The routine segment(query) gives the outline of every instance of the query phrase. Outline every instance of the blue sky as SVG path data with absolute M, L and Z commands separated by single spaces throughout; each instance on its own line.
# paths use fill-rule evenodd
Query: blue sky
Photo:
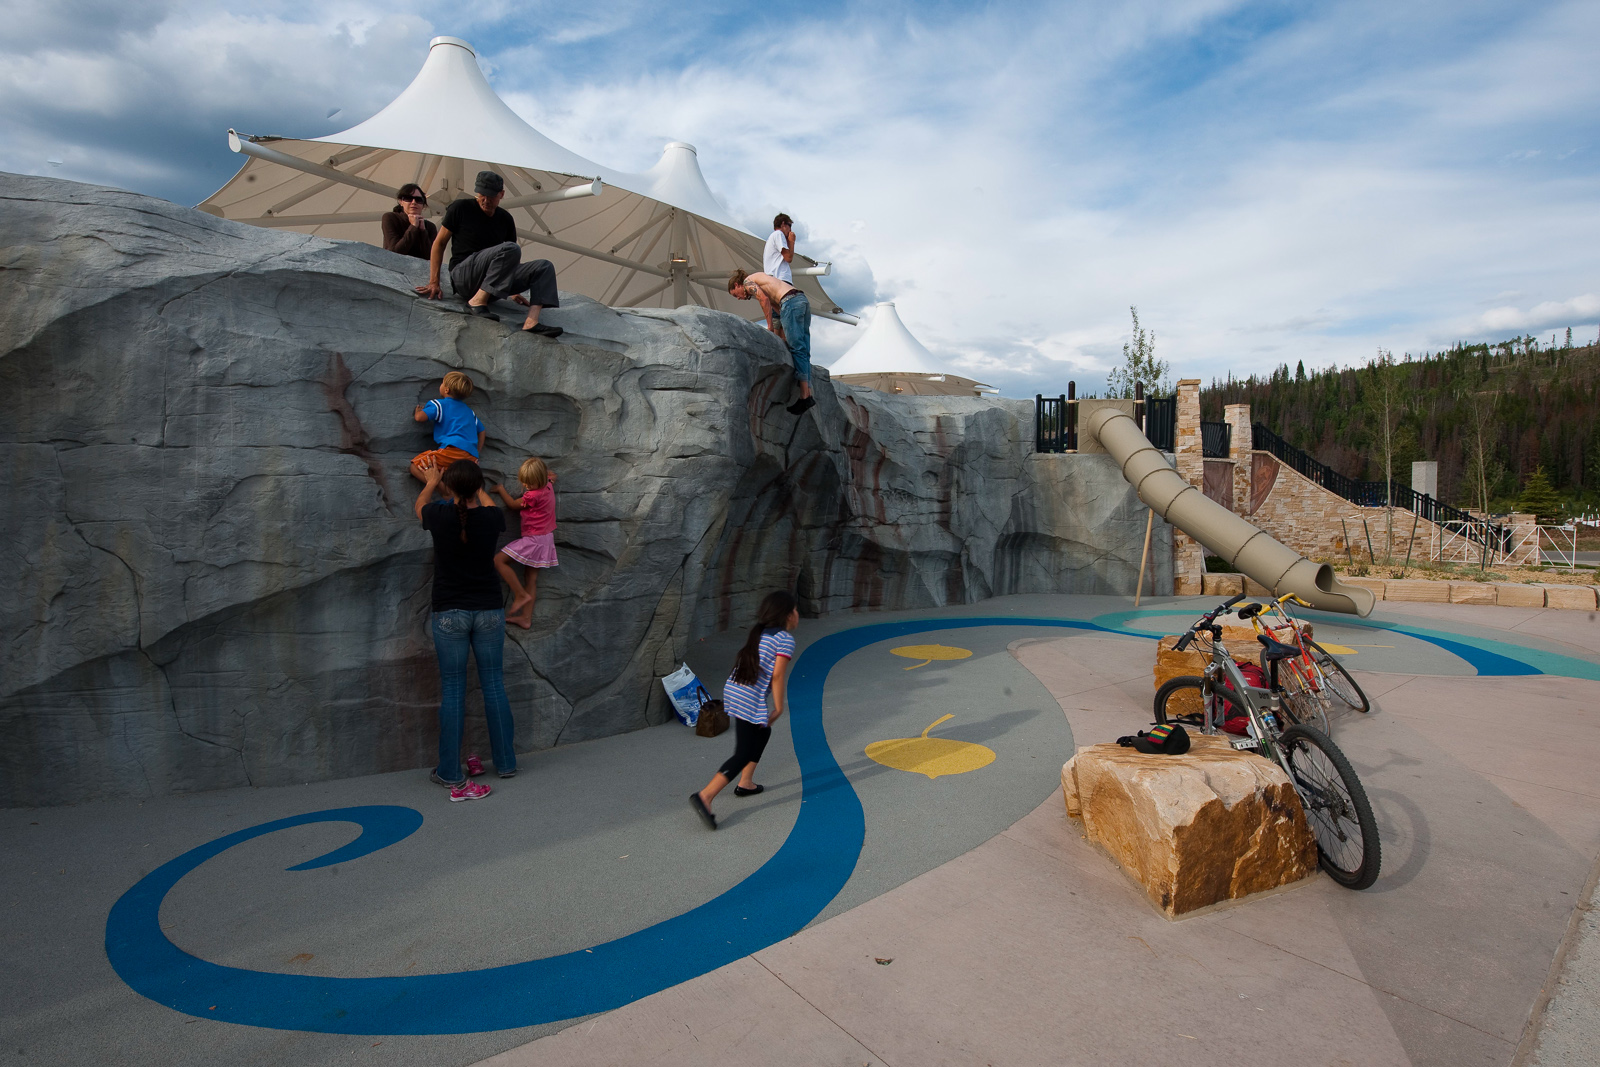
M 1305 361 L 1308 367 L 1362 362 L 1381 346 L 1399 352 L 1572 328 L 1580 342 L 1600 331 L 1600 3 L 1243 3 L 1212 0 L 1086 4 L 636 4 L 478 3 L 474 5 L 340 0 L 322 4 L 0 0 L 0 169 L 113 184 L 193 204 L 223 182 L 239 162 L 224 146 L 225 129 L 315 137 L 350 127 L 389 101 L 417 72 L 431 36 L 450 33 L 473 42 L 497 90 L 536 127 L 582 154 L 626 170 L 647 168 L 668 139 L 694 142 L 710 184 L 754 231 L 779 208 L 799 219 L 802 249 L 837 264 L 828 288 L 847 307 L 893 298 L 908 325 L 950 368 L 1019 395 L 1097 388 L 1120 355 L 1134 304 L 1177 376 L 1207 379 Z M 826 364 L 854 340 L 851 327 L 820 323 L 817 360 Z

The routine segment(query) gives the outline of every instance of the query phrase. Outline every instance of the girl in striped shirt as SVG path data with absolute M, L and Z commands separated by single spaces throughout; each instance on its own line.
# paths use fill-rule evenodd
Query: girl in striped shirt
M 758 620 L 735 660 L 734 669 L 723 689 L 723 705 L 735 728 L 735 750 L 704 789 L 690 795 L 691 806 L 710 830 L 717 829 L 716 819 L 709 808 L 714 798 L 737 777 L 741 780 L 734 790 L 736 797 L 750 796 L 764 791 L 754 780 L 755 769 L 771 736 L 771 726 L 787 709 L 786 681 L 796 651 L 792 632 L 799 622 L 796 596 L 786 591 L 769 593 L 758 608 Z M 770 693 L 772 710 L 767 711 Z

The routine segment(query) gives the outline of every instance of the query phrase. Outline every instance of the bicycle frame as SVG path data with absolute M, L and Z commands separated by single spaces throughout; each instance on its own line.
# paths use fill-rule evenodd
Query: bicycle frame
M 1249 684 L 1221 640 L 1220 629 L 1208 619 L 1206 626 L 1197 625 L 1190 631 L 1198 637 L 1204 629 L 1210 640 L 1210 662 L 1203 673 L 1205 684 L 1202 690 L 1202 733 L 1215 736 L 1220 725 L 1215 719 L 1215 711 L 1220 702 L 1214 699 L 1223 688 L 1224 678 L 1232 690 L 1227 699 L 1243 706 L 1250 724 L 1249 736 L 1230 742 L 1235 749 L 1244 750 L 1254 749 L 1280 765 L 1293 781 L 1293 773 L 1275 741 L 1282 728 L 1279 719 L 1281 712 L 1281 687 L 1262 689 Z

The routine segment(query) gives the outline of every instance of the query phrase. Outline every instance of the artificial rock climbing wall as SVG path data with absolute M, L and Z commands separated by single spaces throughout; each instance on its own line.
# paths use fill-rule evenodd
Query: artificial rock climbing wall
M 490 429 L 483 464 L 491 482 L 509 480 L 526 455 L 544 456 L 557 473 L 560 568 L 543 575 L 533 630 L 509 632 L 506 668 L 521 750 L 642 728 L 668 715 L 656 678 L 674 668 L 691 639 L 748 622 L 759 597 L 777 586 L 797 589 L 806 615 L 961 604 L 1013 592 L 1132 593 L 1147 514 L 1106 456 L 1033 456 L 1031 403 L 993 399 L 894 396 L 817 380 L 819 405 L 799 420 L 782 410 L 790 391 L 786 349 L 757 325 L 711 310 L 617 311 L 575 296 L 545 318 L 568 332 L 553 343 L 415 296 L 427 266 L 371 247 L 242 226 L 148 197 L 67 182 L 0 174 L 0 385 L 11 406 L 1 446 L 11 512 L 0 565 L 12 578 L 0 665 L 0 802 L 8 805 L 314 780 L 430 765 L 438 684 L 428 627 L 431 541 L 414 521 L 408 459 L 430 443 L 410 412 L 449 369 L 464 369 L 479 387 L 470 402 Z M 1171 591 L 1170 533 L 1157 520 L 1154 589 Z

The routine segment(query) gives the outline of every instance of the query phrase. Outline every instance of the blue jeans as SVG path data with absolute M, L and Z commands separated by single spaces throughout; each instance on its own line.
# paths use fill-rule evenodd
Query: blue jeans
M 794 375 L 797 381 L 809 383 L 811 378 L 809 331 L 810 317 L 809 300 L 803 292 L 786 298 L 779 307 L 779 316 L 794 365 Z
M 458 609 L 432 613 L 432 632 L 439 663 L 441 682 L 441 703 L 439 709 L 439 763 L 435 773 L 447 782 L 465 781 L 461 761 L 467 662 L 469 649 L 475 658 L 484 704 L 494 766 L 499 773 L 516 770 L 512 718 L 503 678 L 503 652 L 505 617 L 503 610 L 474 611 Z

